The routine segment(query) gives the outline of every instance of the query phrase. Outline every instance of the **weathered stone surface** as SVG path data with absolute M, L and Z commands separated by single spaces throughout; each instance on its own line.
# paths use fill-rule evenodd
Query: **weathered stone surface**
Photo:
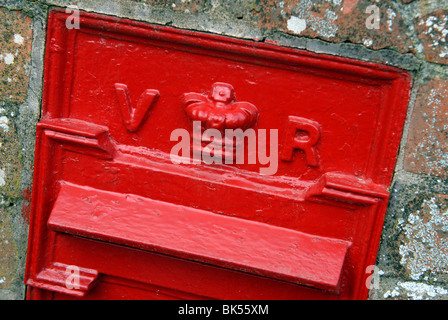
M 420 39 L 423 46 L 423 50 L 427 60 L 431 62 L 444 64 L 448 64 L 448 41 L 447 37 L 448 33 L 448 10 L 437 10 L 435 12 L 417 17 L 414 21 L 417 34 Z
M 52 5 L 64 7 L 75 3 L 84 10 L 177 27 L 252 39 L 269 39 L 280 44 L 352 58 L 396 65 L 390 57 L 411 58 L 426 66 L 431 65 L 425 61 L 447 65 L 446 26 L 448 0 L 314 0 L 124 0 L 80 0 L 75 2 L 68 0 L 0 0 L 0 4 L 23 11 L 14 11 L 0 8 L 0 179 L 0 299 L 23 299 L 23 275 L 26 247 L 26 222 L 29 208 L 35 125 L 40 107 L 43 49 L 45 42 L 44 25 L 32 31 L 32 23 L 45 20 L 47 7 Z M 397 172 L 385 224 L 378 262 L 380 273 L 379 289 L 373 290 L 372 299 L 448 299 L 447 260 L 447 166 L 448 86 L 444 77 L 448 74 L 446 67 L 433 65 L 432 75 L 440 74 L 422 86 L 419 92 L 412 117 L 405 148 L 404 169 L 416 174 Z M 368 5 L 376 5 L 379 10 L 379 29 L 368 29 L 366 24 L 375 22 L 374 11 L 366 11 Z M 418 84 L 427 75 L 414 65 L 412 69 L 406 63 L 404 68 L 412 71 Z M 40 35 L 34 43 L 32 69 L 30 62 L 32 33 Z M 415 42 L 417 56 L 400 54 L 415 51 L 411 39 Z M 366 48 L 376 49 L 390 48 L 395 49 L 374 51 Z
M 22 194 L 20 186 L 22 168 L 20 143 L 19 143 L 14 119 L 17 112 L 13 106 L 2 104 L 0 111 L 0 218 L 0 299 L 22 299 L 24 294 L 23 274 L 27 240 L 26 233 L 27 226 L 24 222 L 22 211 L 22 205 L 27 209 L 28 202 L 22 200 Z
M 393 0 L 374 1 L 370 0 L 236 0 L 232 1 L 216 0 L 147 0 L 143 1 L 131 0 L 124 0 L 116 1 L 111 6 L 107 1 L 103 4 L 92 0 L 85 0 L 78 3 L 80 8 L 94 11 L 123 16 L 133 16 L 140 20 L 170 25 L 204 31 L 209 31 L 238 37 L 260 39 L 269 37 L 272 33 L 278 31 L 310 38 L 316 38 L 335 43 L 351 43 L 362 44 L 372 49 L 379 49 L 390 48 L 402 53 L 414 52 L 414 48 L 407 28 Z M 73 3 L 67 0 L 47 0 L 42 2 L 53 5 L 66 6 Z M 378 28 L 369 28 L 372 20 L 378 20 L 379 24 Z M 370 5 L 375 5 L 376 11 L 367 10 Z
M 11 299 L 23 299 L 25 294 L 25 287 L 23 281 L 27 242 L 27 229 L 23 222 L 21 214 L 21 200 L 12 202 L 3 200 L 0 206 L 0 300 Z
M 28 130 L 35 130 L 34 126 L 36 119 L 35 113 L 32 108 L 36 103 L 39 91 L 31 100 L 28 96 L 30 83 L 38 79 L 32 80 L 32 57 L 33 21 L 22 11 L 9 10 L 0 6 L 0 299 L 23 299 L 25 292 L 23 277 L 26 253 L 27 235 L 27 229 L 26 216 L 29 210 L 29 199 L 23 200 L 25 185 L 29 186 L 30 182 L 29 178 L 32 167 L 24 168 L 25 159 L 31 158 L 34 141 L 26 142 L 32 135 L 28 134 Z
M 373 298 L 378 299 L 388 298 L 399 299 L 448 299 L 448 186 L 442 180 L 434 178 L 421 178 L 409 183 L 409 177 L 399 176 L 393 186 L 385 223 L 380 250 L 378 254 L 377 265 L 380 271 L 379 287 L 373 289 Z
M 0 99 L 3 101 L 22 103 L 26 97 L 30 71 L 31 50 L 32 42 L 32 20 L 20 12 L 8 10 L 4 8 L 0 8 Z
M 404 169 L 413 172 L 434 175 L 444 178 L 448 177 L 448 84 L 446 80 L 437 78 L 431 80 L 420 87 L 413 113 L 407 141 L 404 163 Z
M 22 165 L 22 149 L 19 141 L 15 123 L 18 108 L 13 105 L 1 103 L 0 112 L 0 299 L 22 299 L 24 294 L 23 273 L 24 261 L 26 250 L 26 231 L 27 227 L 22 212 L 22 206 L 26 209 L 28 202 L 22 200 L 21 181 Z
M 447 234 L 448 228 L 448 196 L 443 194 L 422 193 L 415 196 L 404 209 L 405 214 L 403 220 L 398 220 L 397 227 L 400 231 L 398 238 L 401 244 L 399 247 L 399 253 L 401 257 L 400 264 L 404 266 L 409 277 L 414 280 L 418 280 L 427 278 L 433 280 L 448 281 L 448 238 Z
M 413 51 L 413 45 L 407 34 L 406 28 L 400 15 L 393 5 L 391 1 L 374 2 L 366 0 L 320 0 L 316 1 L 306 0 L 297 1 L 289 0 L 280 1 L 274 0 L 263 0 L 258 8 L 254 12 L 260 19 L 260 28 L 275 29 L 302 36 L 321 39 L 337 43 L 350 42 L 362 44 L 373 49 L 391 48 L 401 52 Z
M 0 207 L 0 289 L 8 288 L 16 277 L 17 269 L 17 250 L 13 235 L 14 231 L 10 219 L 10 215 L 5 208 Z
M 383 284 L 378 289 L 374 290 L 371 299 L 378 300 L 448 300 L 448 291 L 446 287 L 432 284 L 413 281 L 404 281 L 399 278 L 382 278 L 379 282 Z
M 203 11 L 209 8 L 211 0 L 176 0 L 172 1 L 166 0 L 145 0 L 146 3 L 152 6 L 159 7 L 171 8 L 174 10 L 188 12 L 192 12 L 194 13 Z
M 0 108 L 0 189 L 1 201 L 5 198 L 18 198 L 21 196 L 20 185 L 20 174 L 22 167 L 20 159 L 21 158 L 20 145 L 17 136 L 15 125 L 13 119 L 17 113 L 13 107 L 3 104 Z

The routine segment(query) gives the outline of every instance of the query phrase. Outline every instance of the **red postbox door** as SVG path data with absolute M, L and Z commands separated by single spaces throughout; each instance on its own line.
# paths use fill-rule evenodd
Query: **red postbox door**
M 80 14 L 80 29 L 68 29 L 65 24 L 68 14 L 53 10 L 49 16 L 42 120 L 37 125 L 35 172 L 26 279 L 29 299 L 212 299 L 366 299 L 368 291 L 369 266 L 374 265 L 409 96 L 410 77 L 406 72 L 390 67 L 313 53 L 269 44 L 146 24 L 92 14 Z

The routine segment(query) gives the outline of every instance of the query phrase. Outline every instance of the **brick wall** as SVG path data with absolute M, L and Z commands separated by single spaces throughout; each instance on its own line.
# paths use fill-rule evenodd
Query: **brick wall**
M 129 18 L 147 22 L 270 42 L 302 49 L 391 65 L 408 70 L 413 75 L 413 86 L 407 120 L 396 167 L 377 265 L 370 299 L 448 299 L 448 83 L 448 0 L 430 0 L 232 0 L 126 0 L 110 1 L 80 0 L 76 1 L 56 0 L 41 1 L 11 0 L 0 0 L 0 299 L 24 299 L 23 277 L 26 254 L 30 194 L 32 185 L 34 142 L 34 129 L 40 114 L 46 17 L 51 6 L 64 7 L 75 4 L 83 10 Z

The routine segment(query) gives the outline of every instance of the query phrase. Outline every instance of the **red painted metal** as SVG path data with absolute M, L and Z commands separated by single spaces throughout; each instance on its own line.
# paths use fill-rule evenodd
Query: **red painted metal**
M 60 263 L 54 263 L 37 273 L 36 280 L 33 284 L 35 287 L 47 290 L 51 290 L 79 297 L 83 297 L 92 289 L 98 279 L 98 271 L 84 268 L 80 268 L 76 266 L 72 266 Z M 75 283 L 73 276 L 77 276 Z
M 337 290 L 340 276 L 346 253 L 350 243 L 344 241 L 305 234 L 297 231 L 243 219 L 214 214 L 210 212 L 149 199 L 134 195 L 108 192 L 79 186 L 63 184 L 47 224 L 51 230 L 103 240 L 197 261 L 271 277 L 333 291 Z
M 407 107 L 410 84 L 410 75 L 399 69 L 261 43 L 147 24 L 93 14 L 80 14 L 80 29 L 66 29 L 68 15 L 55 9 L 49 16 L 42 118 L 37 127 L 35 168 L 28 256 L 25 280 L 29 286 L 28 299 L 204 299 L 365 299 L 368 293 L 366 268 L 375 263 L 393 173 Z M 170 139 L 173 130 L 183 129 L 191 133 L 193 120 L 201 121 L 202 129 L 229 129 L 278 130 L 278 171 L 273 175 L 260 175 L 263 161 L 228 164 L 174 163 L 169 154 L 176 142 Z M 71 289 L 63 277 L 79 276 L 79 286 Z M 272 140 L 267 139 L 266 149 L 271 150 Z M 77 270 L 76 276 L 66 270 Z
M 258 109 L 253 105 L 246 102 L 235 102 L 235 96 L 234 89 L 231 85 L 224 83 L 215 83 L 208 97 L 201 94 L 193 93 L 188 93 L 183 96 L 186 102 L 186 111 L 189 118 L 201 122 L 202 127 L 207 129 L 212 128 L 221 130 L 230 129 L 240 129 L 244 130 L 254 126 L 258 118 Z

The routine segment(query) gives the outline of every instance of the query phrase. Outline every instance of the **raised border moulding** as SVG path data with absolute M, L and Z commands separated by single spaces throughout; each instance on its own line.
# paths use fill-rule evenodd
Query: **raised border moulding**
M 37 126 L 34 174 L 28 252 L 25 279 L 28 299 L 321 299 L 364 299 L 368 297 L 371 266 L 375 265 L 394 170 L 408 106 L 411 77 L 406 71 L 389 66 L 300 50 L 275 44 L 150 24 L 80 11 L 80 29 L 67 29 L 66 22 L 69 14 L 57 9 L 49 11 L 42 116 Z M 209 130 L 219 134 L 231 129 L 252 132 L 255 139 L 225 150 L 214 149 L 213 154 L 230 162 L 190 161 L 210 150 Z M 235 162 L 235 150 L 251 151 L 251 141 L 256 143 L 255 161 Z M 172 154 L 178 144 L 186 147 L 189 152 Z M 215 140 L 226 146 L 231 140 L 221 136 Z M 259 142 L 264 142 L 264 158 Z M 173 132 L 187 139 L 180 141 Z M 195 124 L 201 136 L 195 136 Z

